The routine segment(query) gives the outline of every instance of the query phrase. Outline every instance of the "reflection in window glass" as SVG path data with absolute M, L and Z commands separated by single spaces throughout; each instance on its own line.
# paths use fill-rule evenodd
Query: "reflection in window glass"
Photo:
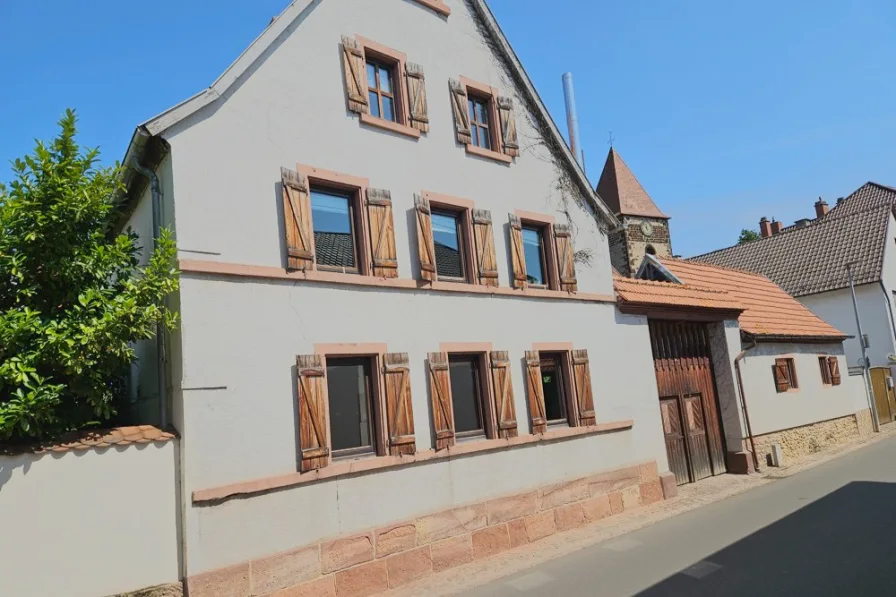
M 456 434 L 462 434 L 466 433 L 475 434 L 483 432 L 483 423 L 480 396 L 480 386 L 478 358 L 474 356 L 449 356 L 450 379 L 455 429 Z
M 545 415 L 549 423 L 563 422 L 567 420 L 567 411 L 560 355 L 542 354 L 541 359 L 542 385 L 545 404 Z
M 334 451 L 348 450 L 355 451 L 365 451 L 373 449 L 370 377 L 370 360 L 365 358 L 327 358 L 327 382 L 331 435 L 331 444 Z
M 311 188 L 312 220 L 313 224 L 316 262 L 321 265 L 348 268 L 356 268 L 356 263 L 352 221 L 351 196 L 334 191 Z
M 544 262 L 544 251 L 542 231 L 537 228 L 523 227 L 522 232 L 522 236 L 527 279 L 531 285 L 546 285 L 546 276 Z
M 461 246 L 462 239 L 460 230 L 461 218 L 459 214 L 450 212 L 440 212 L 433 210 L 431 217 L 435 252 L 436 268 L 439 278 L 464 278 L 463 256 Z

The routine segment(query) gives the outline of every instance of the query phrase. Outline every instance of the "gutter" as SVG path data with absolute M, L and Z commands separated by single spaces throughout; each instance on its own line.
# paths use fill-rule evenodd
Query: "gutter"
M 752 431 L 742 379 L 742 375 L 740 367 L 740 361 L 746 356 L 747 352 L 755 348 L 759 342 L 752 340 L 750 345 L 741 351 L 734 360 L 734 364 L 741 401 L 742 410 L 752 454 L 754 469 L 758 472 L 760 468 L 756 451 L 754 437 Z

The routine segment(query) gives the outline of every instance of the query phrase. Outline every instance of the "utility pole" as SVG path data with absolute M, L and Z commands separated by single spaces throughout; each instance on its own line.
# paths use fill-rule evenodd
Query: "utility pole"
M 867 348 L 865 342 L 865 337 L 862 330 L 854 284 L 854 281 L 851 269 L 853 263 L 847 263 L 846 265 L 852 299 L 856 320 L 859 340 L 862 352 L 862 361 L 863 377 L 865 381 L 866 393 L 871 407 L 873 427 L 874 432 L 880 432 L 880 424 L 876 404 L 870 379 L 870 362 L 867 355 Z

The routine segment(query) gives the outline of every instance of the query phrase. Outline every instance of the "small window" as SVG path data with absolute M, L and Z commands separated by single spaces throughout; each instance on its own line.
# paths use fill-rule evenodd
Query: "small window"
M 380 118 L 394 122 L 398 121 L 396 106 L 396 97 L 393 84 L 394 76 L 394 71 L 393 67 L 372 59 L 368 55 L 367 60 L 367 69 L 368 91 L 371 115 Z
M 778 392 L 784 392 L 789 390 L 798 388 L 798 383 L 795 366 L 793 358 L 777 358 L 773 367 L 775 384 Z
M 657 254 L 655 249 L 652 245 L 648 244 L 645 249 L 646 254 L 654 256 Z
M 466 281 L 466 272 L 464 255 L 463 214 L 458 212 L 434 210 L 431 216 L 436 267 L 436 273 L 439 280 L 458 281 Z
M 311 187 L 311 203 L 316 263 L 320 266 L 336 268 L 340 270 L 357 272 L 357 244 L 355 240 L 355 231 L 353 201 L 353 194 L 333 190 Z
M 490 100 L 480 97 L 470 95 L 468 101 L 468 106 L 472 139 L 472 145 L 485 149 L 492 150 L 492 137 L 490 117 Z
M 449 355 L 449 362 L 451 393 L 456 437 L 479 436 L 485 434 L 482 394 L 482 384 L 480 370 L 480 357 L 473 355 Z
M 818 357 L 822 381 L 823 385 L 832 385 L 832 377 L 831 373 L 830 360 L 824 356 Z
M 558 353 L 542 353 L 540 357 L 541 363 L 542 386 L 545 406 L 545 416 L 548 425 L 568 423 L 568 406 L 566 392 L 566 382 L 563 367 L 563 355 Z
M 371 364 L 369 358 L 328 358 L 326 370 L 331 439 L 331 444 L 334 456 L 345 456 L 375 452 L 374 415 L 371 379 Z
M 533 286 L 548 286 L 547 277 L 545 247 L 543 229 L 539 228 L 523 226 L 522 231 L 522 238 L 524 253 L 526 273 L 528 283 Z

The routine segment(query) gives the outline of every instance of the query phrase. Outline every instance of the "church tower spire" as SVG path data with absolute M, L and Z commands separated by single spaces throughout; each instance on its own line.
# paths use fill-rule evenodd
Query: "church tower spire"
M 611 146 L 597 188 L 597 193 L 622 222 L 622 229 L 611 233 L 609 238 L 611 263 L 621 274 L 630 277 L 636 274 L 645 254 L 664 256 L 672 256 L 671 242 L 668 223 L 669 218 L 657 206 L 615 149 Z

